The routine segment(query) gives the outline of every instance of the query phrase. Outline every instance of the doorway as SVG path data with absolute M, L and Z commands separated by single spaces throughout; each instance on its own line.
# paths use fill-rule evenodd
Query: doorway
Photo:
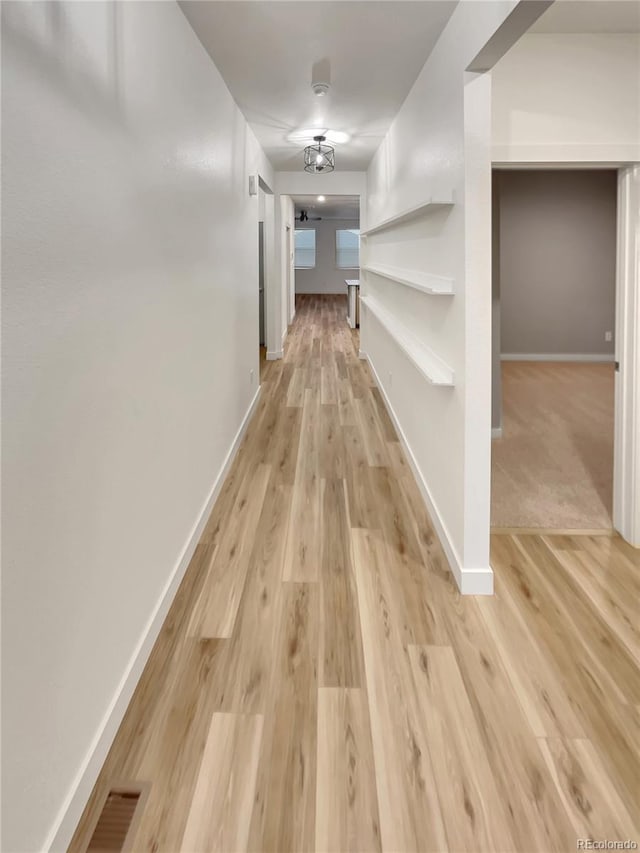
M 613 527 L 616 316 L 617 172 L 612 169 L 519 169 L 493 170 L 493 241 L 492 487 L 491 518 L 492 528 L 591 530 L 609 529 Z
M 347 324 L 347 290 L 358 290 L 360 279 L 360 199 L 358 195 L 292 196 L 295 214 L 293 284 L 297 303 L 309 296 L 328 297 L 335 303 L 338 296 L 339 311 Z

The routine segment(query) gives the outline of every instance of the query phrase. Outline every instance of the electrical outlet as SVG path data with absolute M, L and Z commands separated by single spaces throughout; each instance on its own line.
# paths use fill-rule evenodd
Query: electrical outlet
M 607 342 L 611 342 L 612 340 L 612 332 L 610 331 L 606 331 L 605 334 L 605 341 Z

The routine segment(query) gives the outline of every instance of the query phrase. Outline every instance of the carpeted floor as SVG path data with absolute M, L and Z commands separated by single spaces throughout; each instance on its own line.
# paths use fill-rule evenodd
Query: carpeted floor
M 492 441 L 492 497 L 491 522 L 493 527 L 530 527 L 565 529 L 595 529 L 611 527 L 613 466 L 614 364 L 521 362 L 502 362 L 503 438 Z

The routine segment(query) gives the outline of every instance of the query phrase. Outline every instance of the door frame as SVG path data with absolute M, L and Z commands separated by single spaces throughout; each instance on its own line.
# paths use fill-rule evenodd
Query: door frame
M 624 165 L 618 169 L 616 308 L 616 342 L 615 407 L 613 520 L 615 529 L 629 542 L 636 547 L 640 547 L 640 275 L 638 260 L 640 256 L 640 237 L 638 233 L 640 222 L 640 164 Z
M 273 190 L 260 173 L 258 173 L 258 187 L 264 196 L 263 226 L 264 244 L 264 300 L 265 334 L 267 353 L 267 358 L 274 347 L 276 335 L 275 314 L 277 310 L 277 298 L 275 277 L 277 272 L 274 252 L 275 230 L 275 198 Z M 258 221 L 260 221 L 260 212 L 258 208 Z
M 259 296 L 259 347 L 266 346 L 266 254 L 264 213 L 263 218 L 258 220 L 258 276 Z M 259 274 L 262 266 L 262 278 Z M 263 294 L 261 299 L 260 294 Z
M 290 224 L 286 224 L 285 229 L 285 256 L 286 278 L 287 320 L 289 325 L 292 323 L 295 315 L 295 272 L 293 264 L 292 245 L 292 239 L 293 231 Z

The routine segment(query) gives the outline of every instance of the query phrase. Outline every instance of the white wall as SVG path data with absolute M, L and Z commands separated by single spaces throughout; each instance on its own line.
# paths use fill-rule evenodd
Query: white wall
M 275 313 L 279 310 L 279 272 L 277 266 L 277 250 L 275 234 L 276 210 L 275 197 L 272 192 L 264 192 L 260 189 L 263 201 L 264 212 L 265 278 L 265 321 L 266 343 L 267 349 L 276 345 L 279 326 Z
M 490 76 L 465 73 L 465 69 L 517 4 L 499 2 L 459 4 L 372 162 L 368 175 L 368 225 L 445 192 L 453 192 L 456 203 L 452 208 L 368 238 L 366 260 L 455 278 L 455 296 L 436 298 L 368 275 L 363 290 L 376 298 L 455 371 L 455 388 L 436 387 L 427 383 L 377 321 L 361 311 L 362 346 L 369 357 L 413 457 L 433 517 L 456 576 L 464 591 L 490 592 L 493 583 L 489 563 L 490 400 L 491 250 Z
M 64 850 L 185 564 L 181 559 L 254 395 L 258 376 L 257 197 L 248 196 L 248 173 L 270 175 L 270 168 L 220 76 L 176 4 L 163 2 L 3 4 L 2 54 L 3 112 L 3 558 L 2 641 L 3 849 L 11 852 L 45 850 L 62 821 L 55 848 Z
M 296 269 L 295 274 L 295 293 L 303 293 L 346 294 L 345 279 L 359 279 L 359 268 L 351 269 L 339 269 L 336 265 L 336 230 L 359 228 L 359 219 L 351 220 L 324 219 L 320 221 L 309 221 L 302 225 L 298 223 L 297 228 L 313 228 L 316 232 L 316 263 L 313 269 Z
M 500 278 L 500 217 L 499 172 L 495 169 L 492 174 L 492 208 L 491 212 L 492 224 L 492 344 L 491 348 L 492 380 L 492 437 L 501 437 L 502 431 L 501 359 L 500 298 L 501 283 Z
M 493 90 L 492 123 L 493 161 L 498 162 L 624 162 L 640 160 L 640 36 L 636 34 L 527 34 L 498 62 L 491 72 Z
M 294 257 L 295 204 L 289 195 L 280 195 L 278 227 L 279 231 L 279 248 L 278 257 L 280 265 L 280 288 L 282 293 L 281 316 L 282 342 L 284 344 L 289 324 L 293 321 L 295 314 L 295 280 Z M 287 239 L 287 228 L 291 236 Z
M 315 195 L 319 194 L 332 195 L 356 195 L 360 197 L 362 227 L 365 227 L 365 207 L 367 188 L 367 173 L 354 171 L 336 171 L 326 174 L 319 175 L 307 173 L 301 167 L 301 171 L 289 172 L 275 172 L 275 189 L 278 194 L 299 195 Z M 335 156 L 339 157 L 339 148 Z

